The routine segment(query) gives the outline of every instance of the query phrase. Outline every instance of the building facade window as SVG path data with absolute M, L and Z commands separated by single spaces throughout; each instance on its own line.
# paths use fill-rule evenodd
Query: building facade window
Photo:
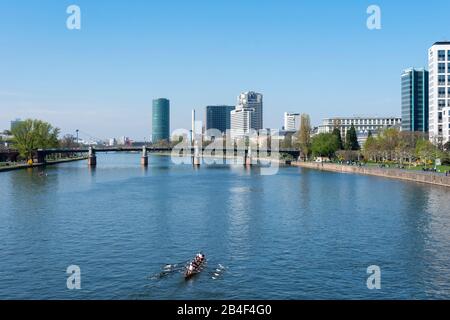
M 438 73 L 441 73 L 439 74 L 445 73 L 446 67 L 445 68 L 445 63 L 439 63 L 438 66 Z
M 445 50 L 439 50 L 438 53 L 438 61 L 445 61 Z

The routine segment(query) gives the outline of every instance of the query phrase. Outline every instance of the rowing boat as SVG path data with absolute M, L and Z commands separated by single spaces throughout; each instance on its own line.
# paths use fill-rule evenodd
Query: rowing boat
M 184 274 L 184 278 L 187 280 L 193 277 L 202 271 L 206 262 L 206 257 L 203 255 L 201 255 L 201 258 L 197 256 L 186 268 L 186 270 Z

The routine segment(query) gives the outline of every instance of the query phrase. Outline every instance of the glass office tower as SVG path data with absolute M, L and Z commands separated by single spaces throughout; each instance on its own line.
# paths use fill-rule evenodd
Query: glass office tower
M 216 129 L 223 133 L 224 133 L 232 127 L 230 122 L 231 116 L 231 111 L 235 109 L 235 106 L 218 105 L 216 106 L 206 106 L 206 130 L 212 129 Z
M 162 98 L 153 100 L 152 119 L 152 142 L 156 143 L 163 140 L 170 141 L 170 100 Z
M 429 103 L 428 100 L 428 89 L 429 73 L 424 69 L 417 69 L 411 68 L 403 71 L 401 78 L 402 100 L 402 131 L 421 132 L 428 132 Z

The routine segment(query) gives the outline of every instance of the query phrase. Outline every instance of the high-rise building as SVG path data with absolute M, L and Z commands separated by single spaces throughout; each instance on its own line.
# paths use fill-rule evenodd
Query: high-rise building
M 251 131 L 251 129 L 255 129 L 257 126 L 257 119 L 255 115 L 255 109 L 251 108 L 239 108 L 231 111 L 231 130 L 230 134 L 232 139 L 242 138 L 248 136 Z
M 206 106 L 206 130 L 215 129 L 223 133 L 224 133 L 231 128 L 231 113 L 235 108 L 234 106 L 220 105 L 214 106 Z
M 161 98 L 153 100 L 152 121 L 152 142 L 156 143 L 163 140 L 170 141 L 170 101 L 167 99 Z
M 403 71 L 401 78 L 402 106 L 402 131 L 421 132 L 428 132 L 429 103 L 428 98 L 428 91 L 429 73 L 424 69 L 417 69 L 411 68 Z
M 284 129 L 285 131 L 294 132 L 298 131 L 300 128 L 301 115 L 298 113 L 293 113 L 285 112 L 284 115 Z
M 436 144 L 441 143 L 447 143 L 450 139 L 450 130 L 449 125 L 450 119 L 448 119 L 450 110 L 450 42 L 436 42 L 429 50 L 428 54 L 429 64 L 429 135 L 430 141 Z
M 255 122 L 253 129 L 258 130 L 263 129 L 263 96 L 262 94 L 250 91 L 251 92 L 245 92 L 240 94 L 238 98 L 238 105 L 236 106 L 236 110 L 243 109 L 253 109 L 254 111 Z

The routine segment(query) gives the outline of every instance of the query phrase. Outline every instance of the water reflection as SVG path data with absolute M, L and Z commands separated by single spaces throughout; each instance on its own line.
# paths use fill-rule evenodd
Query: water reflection
M 208 299 L 212 297 L 249 299 L 292 298 L 373 299 L 373 294 L 364 287 L 367 266 L 377 263 L 383 270 L 383 290 L 375 297 L 390 299 L 413 298 L 450 298 L 450 237 L 448 231 L 450 206 L 449 189 L 380 178 L 322 172 L 283 166 L 275 176 L 262 176 L 257 166 L 247 168 L 243 165 L 203 165 L 196 169 L 190 164 L 174 165 L 168 157 L 150 155 L 148 169 L 139 166 L 140 155 L 98 154 L 98 166 L 92 171 L 84 161 L 47 167 L 44 171 L 32 169 L 0 174 L 0 230 L 2 258 L 0 262 L 0 298 L 73 298 L 64 288 L 64 271 L 68 264 L 79 263 L 89 280 L 85 284 L 86 290 L 76 293 L 76 298 L 118 298 L 137 297 L 157 299 Z M 158 271 L 163 263 L 177 263 L 189 260 L 198 249 L 206 252 L 212 266 L 222 263 L 231 269 L 220 281 L 212 281 L 207 273 L 186 284 L 179 274 L 165 281 L 148 283 L 145 276 Z

